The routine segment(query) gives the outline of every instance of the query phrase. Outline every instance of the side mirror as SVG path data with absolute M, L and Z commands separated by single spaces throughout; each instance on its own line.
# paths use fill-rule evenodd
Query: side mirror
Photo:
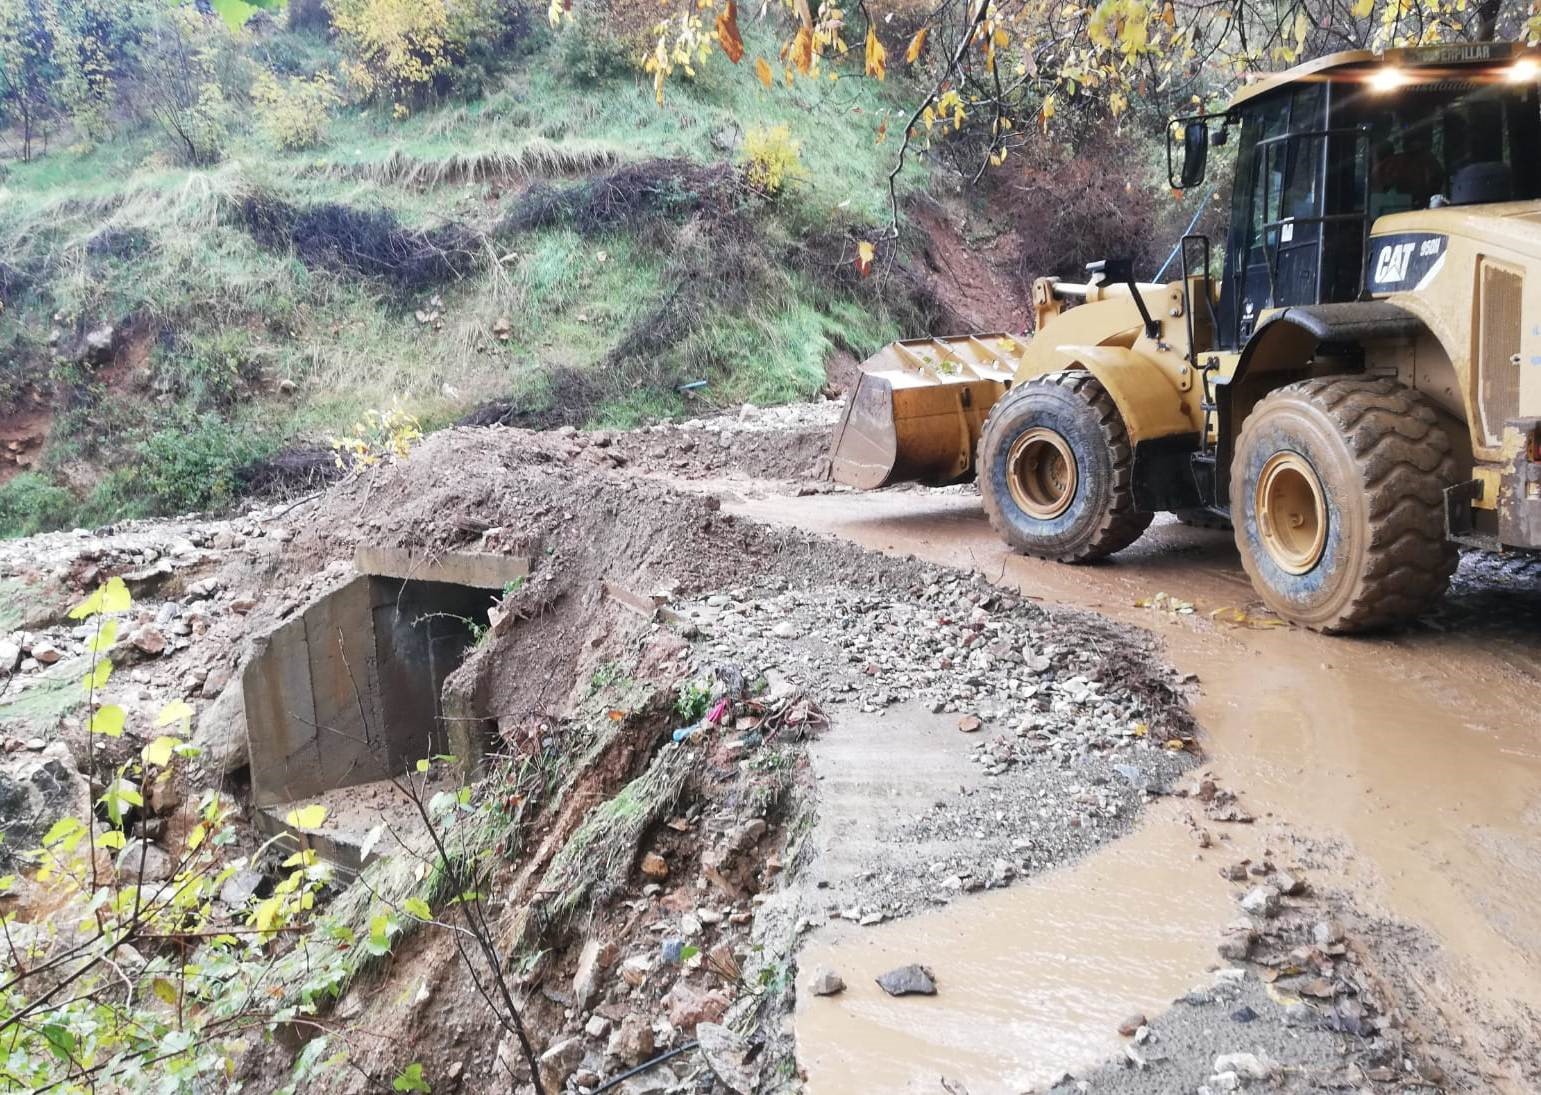
M 1185 189 L 1200 185 L 1205 180 L 1208 148 L 1210 141 L 1207 121 L 1200 119 L 1186 121 L 1183 127 L 1183 156 L 1180 174 L 1180 188 Z

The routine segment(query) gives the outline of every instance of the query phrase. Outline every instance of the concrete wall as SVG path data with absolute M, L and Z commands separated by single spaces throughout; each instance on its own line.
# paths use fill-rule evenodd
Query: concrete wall
M 440 697 L 445 679 L 461 661 L 472 636 L 463 616 L 484 623 L 491 598 L 487 590 L 439 582 L 361 576 L 316 602 L 269 634 L 245 668 L 242 680 L 255 802 L 259 807 L 291 802 L 334 789 L 367 783 L 401 773 L 416 760 L 446 750 Z

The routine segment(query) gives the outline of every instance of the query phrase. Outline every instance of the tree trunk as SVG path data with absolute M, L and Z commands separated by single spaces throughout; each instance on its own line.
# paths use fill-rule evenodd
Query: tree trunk
M 1494 41 L 1501 4 L 1501 0 L 1483 0 L 1477 10 L 1476 32 L 1475 36 L 1478 41 L 1489 42 Z

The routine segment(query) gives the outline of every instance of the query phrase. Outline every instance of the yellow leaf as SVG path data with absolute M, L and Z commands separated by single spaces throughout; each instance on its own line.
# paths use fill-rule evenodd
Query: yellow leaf
M 801 26 L 798 30 L 791 47 L 791 61 L 798 72 L 805 76 L 811 72 L 813 57 L 813 36 L 809 26 Z
M 716 31 L 719 43 L 724 53 L 732 63 L 736 64 L 741 60 L 744 53 L 744 46 L 736 20 L 736 5 L 734 0 L 728 0 L 716 19 Z
M 119 629 L 119 625 L 117 619 L 106 619 L 101 622 L 95 634 L 88 640 L 86 645 L 88 650 L 93 653 L 102 653 L 109 649 L 116 641 Z
M 164 767 L 169 763 L 174 749 L 179 743 L 177 738 L 162 736 L 155 739 L 143 748 L 143 756 L 146 764 L 157 767 Z
M 1351 10 L 1352 14 L 1355 18 L 1363 18 L 1367 17 L 1372 13 L 1374 5 L 1374 0 L 1356 0 Z
M 773 72 L 768 62 L 762 57 L 757 57 L 755 64 L 755 72 L 758 79 L 766 89 L 772 89 L 774 81 Z
M 164 1002 L 174 1006 L 178 1000 L 178 992 L 176 986 L 169 980 L 163 977 L 157 977 L 152 980 L 152 988 L 155 995 Z
M 193 708 L 184 700 L 178 699 L 170 702 L 164 706 L 158 714 L 153 725 L 157 727 L 163 727 L 179 721 L 191 720 L 195 713 Z
M 115 738 L 122 735 L 126 718 L 125 710 L 119 705 L 109 704 L 102 706 L 95 711 L 90 719 L 89 732 Z
M 885 78 L 886 64 L 886 50 L 879 40 L 875 32 L 875 28 L 869 23 L 865 46 L 865 70 L 867 75 L 872 76 L 881 81 Z
M 98 692 L 104 687 L 113 670 L 113 665 L 110 660 L 103 659 L 95 664 L 90 672 L 85 675 L 81 681 L 83 689 L 89 693 Z
M 928 27 L 922 27 L 912 38 L 906 51 L 905 59 L 908 64 L 914 64 L 918 59 L 925 44 L 928 33 Z
M 314 804 L 287 812 L 286 824 L 299 829 L 316 829 L 321 827 L 325 822 L 328 812 L 325 806 L 318 804 Z
M 875 256 L 875 246 L 869 241 L 859 241 L 857 249 L 856 265 L 859 273 L 864 277 L 868 275 Z
M 82 602 L 71 609 L 68 615 L 72 619 L 84 619 L 97 614 L 113 614 L 125 612 L 132 606 L 132 598 L 121 577 L 113 577 L 101 586 Z

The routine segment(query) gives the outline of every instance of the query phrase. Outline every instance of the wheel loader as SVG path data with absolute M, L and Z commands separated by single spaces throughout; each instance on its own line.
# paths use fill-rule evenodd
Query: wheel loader
M 865 362 L 833 439 L 833 478 L 865 490 L 908 479 L 941 486 L 976 477 L 990 523 L 1015 551 L 1074 564 L 1097 560 L 1131 545 L 1160 511 L 1230 523 L 1245 568 L 1263 602 L 1282 618 L 1332 634 L 1383 628 L 1419 615 L 1444 594 L 1462 547 L 1541 550 L 1541 55 L 1502 42 L 1336 53 L 1245 86 L 1222 112 L 1173 120 L 1167 135 L 1169 182 L 1185 190 L 1204 184 L 1212 144 L 1236 149 L 1222 262 L 1212 270 L 1212 242 L 1201 234 L 1182 237 L 1177 281 L 1139 283 L 1126 259 L 1092 263 L 1085 284 L 1042 277 L 1033 283 L 1034 335 L 986 334 L 895 342 Z

